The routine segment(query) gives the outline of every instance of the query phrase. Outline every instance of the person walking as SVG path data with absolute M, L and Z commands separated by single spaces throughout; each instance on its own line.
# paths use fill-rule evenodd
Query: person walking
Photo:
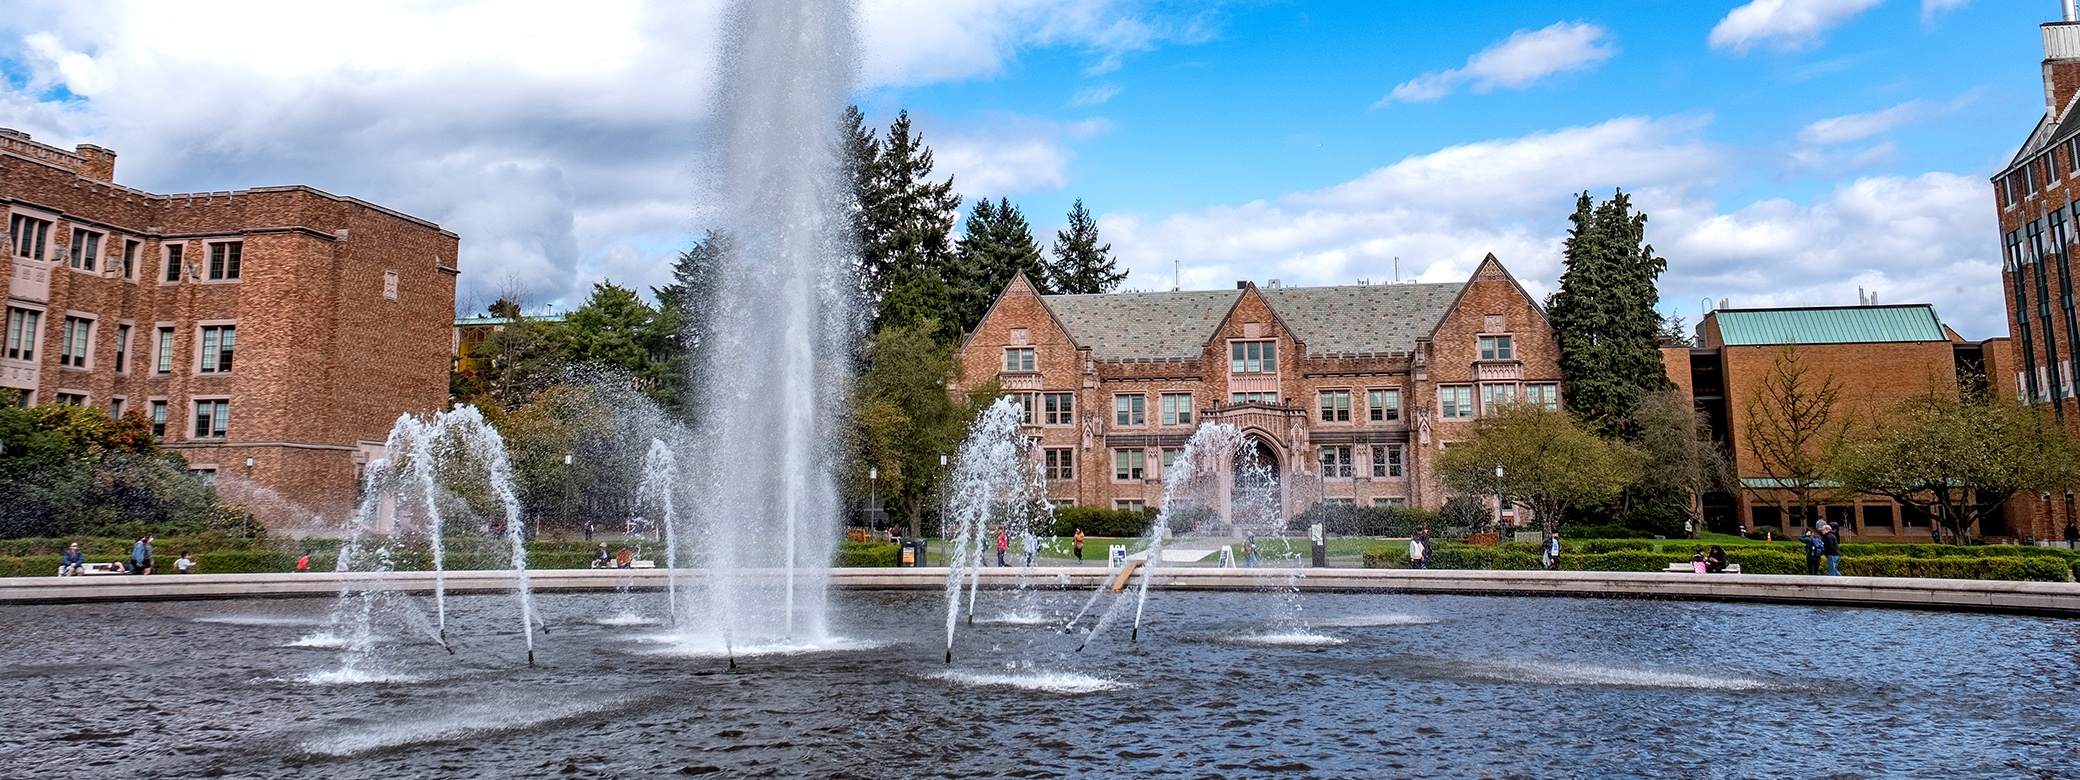
M 996 540 L 996 553 L 998 562 L 1000 567 L 1009 567 L 1004 558 L 1009 546 L 1008 528 L 999 528 Z
M 1076 559 L 1077 559 L 1080 565 L 1084 560 L 1083 555 L 1086 538 L 1084 531 L 1078 526 L 1074 531 L 1072 545 Z
M 1024 555 L 1024 566 L 1030 568 L 1035 564 L 1039 545 L 1035 534 L 1028 530 L 1022 534 L 1021 544 Z
M 1557 570 L 1561 549 L 1561 545 L 1558 534 L 1548 534 L 1543 549 L 1542 562 L 1547 570 Z
M 1259 564 L 1257 543 L 1253 534 L 1245 535 L 1243 542 L 1244 568 L 1257 568 Z
M 1823 542 L 1820 537 L 1808 528 L 1802 535 L 1800 540 L 1805 546 L 1807 572 L 1809 576 L 1816 576 L 1820 574 L 1823 555 Z
M 1428 554 L 1431 550 L 1430 532 L 1427 526 L 1422 526 L 1412 541 L 1411 554 L 1411 560 L 1415 569 L 1427 569 Z
M 2064 539 L 2070 550 L 2076 543 L 2080 543 L 2080 525 L 2071 520 L 2069 520 L 2064 529 Z
M 1822 552 L 1826 560 L 1826 575 L 1831 576 L 1841 576 L 1838 568 L 1841 555 L 1839 534 L 1836 527 L 1830 524 L 1824 527 L 1821 535 L 1822 543 Z
M 195 562 L 190 558 L 187 551 L 181 551 L 175 563 L 177 574 L 187 574 L 194 573 L 196 566 Z
M 133 573 L 141 575 L 151 574 L 153 554 L 150 534 L 139 538 L 133 546 L 132 555 Z
M 592 540 L 595 528 L 595 524 L 593 520 L 587 520 L 583 526 L 584 539 L 588 541 Z
M 84 574 L 84 555 L 78 543 L 74 541 L 65 552 L 61 563 L 60 576 L 78 576 Z
M 1931 530 L 1932 544 L 1941 544 L 1941 527 L 1932 521 L 1930 526 Z
M 1420 536 L 1411 538 L 1408 549 L 1412 569 L 1425 569 L 1426 546 Z

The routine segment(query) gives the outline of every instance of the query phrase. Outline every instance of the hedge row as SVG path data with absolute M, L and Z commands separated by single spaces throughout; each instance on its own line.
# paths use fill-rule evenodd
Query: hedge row
M 2068 582 L 2075 578 L 2072 564 L 2049 556 L 2004 555 L 1925 557 L 1877 555 L 1844 557 L 1839 564 L 1842 574 L 1853 576 L 1906 577 L 2023 581 Z M 1515 543 L 1492 547 L 1439 543 L 1431 553 L 1427 566 L 1437 569 L 1531 570 L 1540 568 L 1538 554 Z M 1560 569 L 1571 571 L 1616 571 L 1649 572 L 1663 571 L 1671 563 L 1689 563 L 1690 553 L 1677 554 L 1637 549 L 1622 549 L 1603 553 L 1570 553 L 1560 556 Z M 1767 549 L 1727 548 L 1728 562 L 1740 565 L 1744 574 L 1805 574 L 1805 555 Z M 1382 543 L 1363 550 L 1366 568 L 1404 568 L 1408 566 L 1406 546 Z
M 897 567 L 900 557 L 901 545 L 893 543 L 858 543 L 847 541 L 841 543 L 836 560 L 836 565 L 840 567 Z

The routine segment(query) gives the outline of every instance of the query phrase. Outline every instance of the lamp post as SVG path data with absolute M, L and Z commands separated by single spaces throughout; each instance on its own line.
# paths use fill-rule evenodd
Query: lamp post
M 877 525 L 880 518 L 878 495 L 878 468 L 870 468 L 870 496 L 867 508 L 867 512 L 870 530 Z
M 1503 489 L 1504 467 L 1499 463 L 1495 468 L 1496 486 L 1496 499 L 1495 522 L 1498 546 L 1502 541 L 1503 525 Z
M 563 455 L 563 462 L 566 467 L 565 474 L 565 492 L 562 513 L 564 522 L 568 527 L 570 519 L 569 515 L 572 489 L 571 467 L 573 463 L 572 455 L 568 452 Z M 540 517 L 538 513 L 536 523 L 536 535 L 539 536 Z

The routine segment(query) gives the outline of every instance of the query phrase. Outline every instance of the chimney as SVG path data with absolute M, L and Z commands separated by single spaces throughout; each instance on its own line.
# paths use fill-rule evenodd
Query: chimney
M 2042 65 L 2048 116 L 2056 120 L 2066 105 L 2080 89 L 2080 12 L 2076 12 L 2075 0 L 2063 0 L 2063 21 L 2041 24 L 2041 28 L 2046 57 Z
M 116 153 L 93 144 L 78 144 L 75 151 L 84 161 L 77 172 L 80 175 L 93 179 L 113 183 L 113 175 Z

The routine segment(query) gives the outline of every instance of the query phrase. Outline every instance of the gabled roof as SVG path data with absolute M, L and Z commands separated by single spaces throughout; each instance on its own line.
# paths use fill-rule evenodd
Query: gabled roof
M 1716 321 L 1721 343 L 1726 346 L 1797 344 L 1832 344 L 1948 341 L 1949 337 L 1930 304 L 1909 304 L 1901 305 L 1760 309 L 1721 309 L 1707 315 Z
M 1042 301 L 1078 345 L 1090 350 L 1092 358 L 1103 361 L 1149 358 L 1164 359 L 1196 359 L 1243 291 L 1236 290 L 1123 293 L 1042 296 Z
M 1413 352 L 1418 338 L 1428 335 L 1448 311 L 1465 285 L 1457 283 L 1431 283 L 1258 289 L 1312 355 L 1366 353 Z

